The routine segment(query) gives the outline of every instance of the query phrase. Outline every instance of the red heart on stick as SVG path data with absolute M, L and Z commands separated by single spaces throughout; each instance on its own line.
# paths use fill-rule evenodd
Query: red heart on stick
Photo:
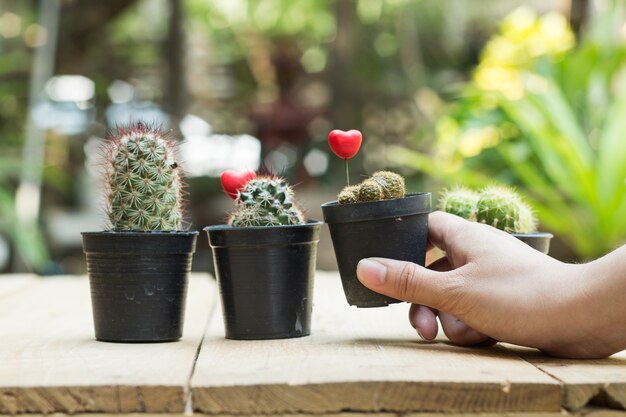
M 331 149 L 338 157 L 345 159 L 349 159 L 355 156 L 360 148 L 362 141 L 362 135 L 360 131 L 356 130 L 343 131 L 337 129 L 331 131 L 328 136 L 328 142 Z
M 220 178 L 222 187 L 225 193 L 232 199 L 236 199 L 239 191 L 245 186 L 247 182 L 255 178 L 256 178 L 256 173 L 252 171 L 239 172 L 231 170 L 227 170 L 222 173 Z

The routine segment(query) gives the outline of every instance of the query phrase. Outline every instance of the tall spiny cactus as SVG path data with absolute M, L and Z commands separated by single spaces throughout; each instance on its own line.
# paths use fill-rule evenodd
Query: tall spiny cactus
M 108 159 L 106 163 L 106 180 L 108 187 L 108 217 L 113 230 L 132 230 L 141 231 L 158 230 L 165 231 L 180 230 L 182 219 L 182 181 L 179 167 L 175 159 L 174 141 L 159 128 L 140 122 L 131 125 L 119 127 L 109 136 Z
M 346 187 L 338 194 L 338 203 L 343 204 L 362 202 L 376 201 L 388 199 L 401 198 L 406 195 L 406 190 L 404 178 L 398 174 L 388 171 L 380 171 L 375 173 L 369 178 L 365 180 L 360 184 Z
M 529 233 L 536 230 L 536 222 L 531 209 L 512 189 L 499 186 L 492 186 L 484 189 L 479 193 L 460 187 L 454 190 L 445 192 L 440 202 L 440 209 L 459 216 L 469 220 L 487 224 L 509 233 Z
M 258 177 L 247 182 L 245 186 L 240 191 L 235 201 L 237 208 L 232 212 L 228 223 L 234 227 L 259 226 L 271 226 L 303 224 L 304 220 L 303 214 L 296 204 L 293 190 L 284 179 L 276 177 Z

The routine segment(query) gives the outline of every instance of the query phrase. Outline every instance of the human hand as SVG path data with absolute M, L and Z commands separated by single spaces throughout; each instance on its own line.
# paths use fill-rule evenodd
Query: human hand
M 432 338 L 436 332 L 435 314 L 439 313 L 444 329 L 452 341 L 467 344 L 486 342 L 489 338 L 542 349 L 552 355 L 574 357 L 597 357 L 606 356 L 616 351 L 614 347 L 607 346 L 602 337 L 596 337 L 597 321 L 587 308 L 596 305 L 589 298 L 590 289 L 585 280 L 586 265 L 565 264 L 537 251 L 510 235 L 487 225 L 469 222 L 451 214 L 435 212 L 429 216 L 429 241 L 447 255 L 426 268 L 411 263 L 379 258 L 361 260 L 357 268 L 357 275 L 363 284 L 374 291 L 416 304 L 411 308 L 411 320 L 425 338 Z

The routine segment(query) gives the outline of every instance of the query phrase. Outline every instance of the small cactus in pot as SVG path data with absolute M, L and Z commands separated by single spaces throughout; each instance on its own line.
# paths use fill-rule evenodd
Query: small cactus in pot
M 253 172 L 224 171 L 221 176 L 221 183 L 225 193 L 233 200 L 235 207 L 228 215 L 227 224 L 205 227 L 213 254 L 214 268 L 220 290 L 226 338 L 243 340 L 289 338 L 310 335 L 315 264 L 321 222 L 313 220 L 307 221 L 295 198 L 294 190 L 285 179 L 271 175 L 258 176 Z
M 537 220 L 530 206 L 511 188 L 500 186 L 489 186 L 478 192 L 462 187 L 458 187 L 452 190 L 444 191 L 438 207 L 443 211 L 459 216 L 468 220 L 490 225 L 505 232 L 509 233 L 533 247 L 545 253 L 549 251 L 549 242 L 552 237 L 549 233 L 537 232 Z
M 183 187 L 181 169 L 175 155 L 175 142 L 171 136 L 154 125 L 140 122 L 116 128 L 108 138 L 105 155 L 106 216 L 110 226 L 108 231 L 83 233 L 83 247 L 87 257 L 96 338 L 103 341 L 124 342 L 156 342 L 178 340 L 182 334 L 188 279 L 198 231 L 181 231 L 183 218 L 182 203 Z M 145 289 L 154 287 L 154 292 Z
M 461 187 L 444 192 L 439 205 L 441 210 L 464 218 L 468 220 L 486 224 L 509 233 L 532 233 L 536 231 L 536 220 L 531 208 L 513 189 L 501 186 L 491 186 L 477 192 Z
M 428 215 L 431 210 L 431 194 L 426 192 L 407 194 L 405 179 L 400 175 L 390 171 L 379 171 L 355 185 L 350 185 L 347 167 L 348 160 L 355 156 L 362 142 L 362 134 L 356 130 L 343 131 L 334 129 L 328 136 L 328 143 L 334 154 L 345 160 L 347 185 L 338 195 L 336 201 L 328 202 L 322 205 L 325 220 L 329 228 L 346 299 L 349 304 L 359 307 L 381 307 L 401 301 L 375 292 L 362 285 L 356 275 L 357 264 L 362 259 L 372 257 L 381 257 L 407 261 L 424 265 L 427 242 L 428 224 Z

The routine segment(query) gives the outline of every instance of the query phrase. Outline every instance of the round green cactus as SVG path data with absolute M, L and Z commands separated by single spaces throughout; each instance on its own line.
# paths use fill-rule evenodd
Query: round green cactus
M 536 231 L 537 223 L 535 215 L 530 207 L 521 200 L 519 200 L 519 220 L 516 229 L 515 233 L 531 233 Z
M 478 193 L 463 187 L 459 187 L 453 190 L 444 192 L 439 205 L 441 210 L 464 218 L 468 220 L 487 224 L 509 233 L 530 233 L 536 231 L 536 220 L 531 208 L 527 205 L 515 191 L 507 187 L 493 186 L 484 189 Z
M 182 181 L 179 166 L 175 159 L 175 150 L 174 141 L 157 127 L 138 122 L 134 124 L 117 128 L 110 136 L 107 151 L 106 174 L 107 192 L 107 214 L 113 230 L 128 230 L 143 231 L 158 230 L 165 231 L 180 230 L 183 217 L 182 206 Z
M 293 190 L 284 179 L 276 177 L 258 177 L 247 182 L 245 186 L 240 191 L 235 201 L 237 207 L 231 214 L 228 223 L 234 227 L 291 225 L 304 223 L 304 215 L 296 205 Z
M 518 196 L 511 190 L 501 187 L 489 187 L 480 193 L 476 206 L 476 221 L 490 225 L 506 232 L 513 233 L 517 231 L 516 227 L 519 222 L 519 205 L 520 201 Z
M 476 221 L 476 208 L 479 197 L 478 193 L 463 187 L 458 187 L 452 190 L 445 191 L 439 203 L 440 210 L 453 214 L 472 221 Z
M 379 183 L 383 190 L 383 199 L 403 198 L 406 194 L 406 190 L 404 178 L 398 174 L 388 171 L 379 171 L 372 175 L 371 179 Z
M 339 193 L 338 198 L 338 204 L 344 204 L 355 203 L 359 201 L 359 197 L 360 187 L 359 185 L 354 185 L 352 186 L 347 186 Z

